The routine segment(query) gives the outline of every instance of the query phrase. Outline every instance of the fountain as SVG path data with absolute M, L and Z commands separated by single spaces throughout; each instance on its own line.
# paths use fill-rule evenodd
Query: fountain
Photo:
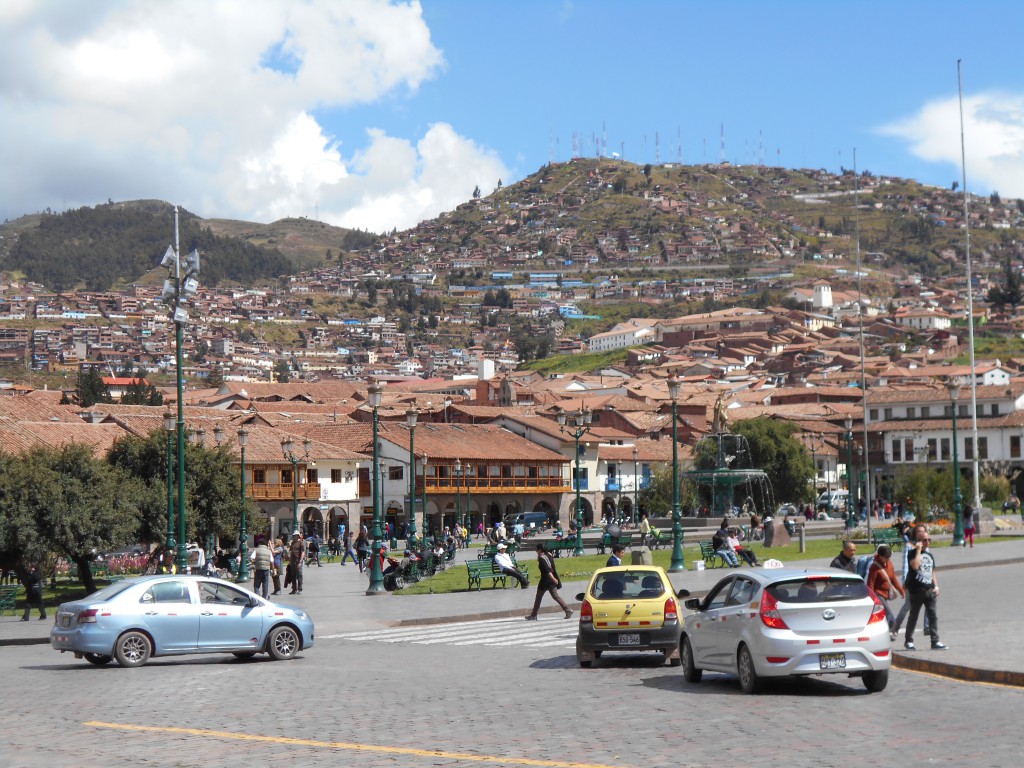
M 694 447 L 695 469 L 681 473 L 683 478 L 693 481 L 702 497 L 708 496 L 713 517 L 733 516 L 733 510 L 737 503 L 738 489 L 742 490 L 742 506 L 744 514 L 774 512 L 775 506 L 773 490 L 765 471 L 751 467 L 751 453 L 745 436 L 727 432 L 728 418 L 720 395 L 715 405 L 712 433 L 700 439 Z

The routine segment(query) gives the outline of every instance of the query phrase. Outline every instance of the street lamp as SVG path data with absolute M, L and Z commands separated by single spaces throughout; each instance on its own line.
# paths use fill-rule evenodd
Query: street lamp
M 461 505 L 461 488 L 462 466 L 461 460 L 457 458 L 454 464 L 453 473 L 455 481 L 456 501 L 456 508 L 455 523 L 457 526 L 462 518 Z
M 639 486 L 638 463 L 639 450 L 635 445 L 633 449 L 634 467 L 634 492 L 632 522 L 633 527 L 637 524 L 638 508 L 638 492 Z
M 416 536 L 415 508 L 416 504 L 415 481 L 414 431 L 418 421 L 418 411 L 414 408 L 410 408 L 406 413 L 407 423 L 410 434 L 409 461 L 409 500 L 410 500 L 408 529 L 406 534 L 407 542 L 411 545 L 415 542 Z
M 427 468 L 428 458 L 426 453 L 423 454 L 423 479 L 422 504 L 422 531 L 424 543 L 425 543 L 429 532 L 427 516 Z
M 249 579 L 247 548 L 247 524 L 246 511 L 247 505 L 245 471 L 245 451 L 249 435 L 249 431 L 242 427 L 237 433 L 241 454 L 240 486 L 241 490 L 241 502 L 242 506 L 241 513 L 240 536 L 240 566 L 237 581 L 243 582 Z
M 168 437 L 167 450 L 167 531 L 166 546 L 169 552 L 173 552 L 176 547 L 174 531 L 174 510 L 173 485 L 174 481 L 173 464 L 173 439 L 176 425 L 174 414 L 168 410 L 163 416 L 163 424 Z
M 857 508 L 855 495 L 853 469 L 853 421 L 851 416 L 847 416 L 844 421 L 846 430 L 845 437 L 848 448 L 848 464 L 847 469 L 848 491 L 847 503 L 848 507 L 847 512 L 847 521 L 846 528 L 852 530 L 856 525 L 856 520 Z
M 953 451 L 954 493 L 953 502 L 954 510 L 954 526 L 952 546 L 964 546 L 963 503 L 960 486 L 957 425 L 957 414 L 959 391 L 959 385 L 955 379 L 949 379 L 946 385 L 951 399 Z
M 294 442 L 289 436 L 281 440 L 282 450 L 285 460 L 290 461 L 292 465 L 293 505 L 293 509 L 292 532 L 299 531 L 298 514 L 298 487 L 297 466 L 299 463 L 309 459 L 312 446 L 312 442 L 308 438 L 303 441 L 303 446 L 304 452 L 302 456 L 297 456 L 294 452 Z
M 179 542 L 181 542 L 177 555 L 178 573 L 185 573 L 188 565 L 188 557 L 184 544 L 186 536 L 185 506 L 185 460 L 184 437 L 185 433 L 183 395 L 183 327 L 189 316 L 185 305 L 197 293 L 200 262 L 198 250 L 193 250 L 185 257 L 181 256 L 179 245 L 178 209 L 175 205 L 175 245 L 169 246 L 159 265 L 168 269 L 168 277 L 164 282 L 160 300 L 168 305 L 170 316 L 175 325 L 175 342 L 177 417 L 176 423 L 177 441 L 177 474 L 178 492 L 177 505 Z
M 383 387 L 375 382 L 368 387 L 368 403 L 372 412 L 372 448 L 373 462 L 372 471 L 373 485 L 372 489 L 373 499 L 373 549 L 371 559 L 371 575 L 369 585 L 365 594 L 370 595 L 386 594 L 386 590 L 384 586 L 379 554 L 381 546 L 382 529 L 381 512 L 381 504 L 378 491 L 380 483 L 379 475 L 378 410 L 381 404 Z
M 584 553 L 582 538 L 582 527 L 583 523 L 581 497 L 581 474 L 579 442 L 582 436 L 591 431 L 592 411 L 588 408 L 567 413 L 560 408 L 557 414 L 557 420 L 560 426 L 560 430 L 570 435 L 575 440 L 575 479 L 576 501 L 576 539 L 574 551 L 574 555 L 581 557 Z
M 463 519 L 463 524 L 467 534 L 466 540 L 468 548 L 469 535 L 471 523 L 471 490 L 470 479 L 474 474 L 471 462 L 467 462 L 464 468 L 463 477 L 465 482 L 466 492 L 466 508 L 465 515 Z
M 683 536 L 679 498 L 677 419 L 677 403 L 680 392 L 681 384 L 677 376 L 673 375 L 667 379 L 668 392 L 672 403 L 672 469 L 673 487 L 672 491 L 673 503 L 672 509 L 673 521 L 673 550 L 669 572 L 685 571 L 685 562 L 682 547 L 682 540 Z

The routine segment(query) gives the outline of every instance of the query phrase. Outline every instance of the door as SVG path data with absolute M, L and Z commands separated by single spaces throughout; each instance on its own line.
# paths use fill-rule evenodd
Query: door
M 755 591 L 755 583 L 749 579 L 737 576 L 734 581 L 728 597 L 719 614 L 718 636 L 719 640 L 718 644 L 722 653 L 721 662 L 726 664 L 734 662 L 736 658 L 736 653 L 742 632 L 746 622 L 750 621 L 751 613 L 757 613 L 750 607 Z
M 250 597 L 247 593 L 225 584 L 209 581 L 199 581 L 200 602 L 198 647 L 200 651 L 231 650 L 256 650 L 262 638 L 263 617 L 262 606 L 250 606 Z
M 199 629 L 199 606 L 194 603 L 189 588 L 188 581 L 173 579 L 154 583 L 140 598 L 140 609 L 143 619 L 154 641 L 154 655 L 196 652 Z
M 691 643 L 698 666 L 719 666 L 723 653 L 718 647 L 721 622 L 721 613 L 725 608 L 728 595 L 734 578 L 730 577 L 720 582 L 704 600 L 700 614 L 699 628 L 694 631 L 691 638 Z

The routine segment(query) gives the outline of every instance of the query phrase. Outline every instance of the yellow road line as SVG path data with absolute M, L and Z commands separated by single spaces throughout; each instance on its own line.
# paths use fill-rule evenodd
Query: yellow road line
M 278 737 L 205 729 L 137 725 L 94 721 L 87 721 L 82 724 L 91 727 L 126 731 L 177 734 L 253 742 L 302 746 L 425 757 L 439 757 L 452 760 L 507 765 L 537 766 L 541 768 L 628 768 L 622 764 L 613 765 L 473 754 L 392 746 L 325 741 L 287 737 Z

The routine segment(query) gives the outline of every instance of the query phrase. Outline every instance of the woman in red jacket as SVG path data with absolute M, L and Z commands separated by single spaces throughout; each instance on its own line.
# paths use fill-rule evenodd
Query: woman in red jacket
M 896 575 L 891 560 L 892 551 L 888 545 L 880 545 L 869 568 L 867 580 L 867 584 L 883 604 L 890 629 L 891 639 L 895 639 L 895 634 L 891 632 L 894 624 L 894 614 L 889 605 L 889 601 L 895 599 L 897 592 L 901 597 L 905 597 L 905 591 L 904 587 Z

